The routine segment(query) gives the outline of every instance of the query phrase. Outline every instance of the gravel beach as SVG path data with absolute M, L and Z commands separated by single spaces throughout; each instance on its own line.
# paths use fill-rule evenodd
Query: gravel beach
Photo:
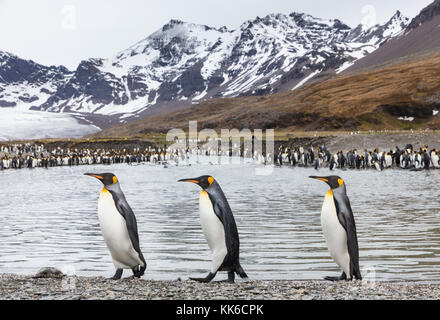
M 117 281 L 106 279 L 102 277 L 82 277 L 66 276 L 59 278 L 36 278 L 29 276 L 2 274 L 0 278 L 0 299 L 5 300 L 98 300 L 197 300 L 435 300 L 440 299 L 440 284 L 394 283 L 342 282 L 334 283 L 323 281 L 252 281 L 240 282 L 233 284 L 215 282 L 207 284 L 203 284 L 185 280 L 167 281 L 156 281 L 128 278 Z

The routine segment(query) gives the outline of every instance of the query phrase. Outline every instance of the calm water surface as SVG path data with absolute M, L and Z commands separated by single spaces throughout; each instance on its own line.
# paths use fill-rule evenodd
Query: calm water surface
M 241 264 L 252 279 L 320 279 L 324 276 L 339 274 L 339 270 L 329 256 L 320 227 L 320 210 L 327 187 L 324 183 L 306 178 L 317 173 L 312 169 L 292 168 L 276 168 L 270 176 L 256 176 L 254 165 L 212 165 L 206 164 L 165 168 L 146 164 L 137 166 L 120 164 L 109 166 L 89 166 L 9 171 L 0 171 L 0 273 L 34 274 L 40 267 L 53 266 L 65 270 L 74 270 L 79 275 L 113 276 L 114 268 L 100 231 L 97 214 L 97 202 L 101 186 L 100 181 L 81 175 L 85 172 L 112 172 L 117 175 L 127 199 L 137 216 L 141 245 L 148 264 L 146 279 L 173 279 L 206 274 L 210 268 L 210 252 L 201 229 L 198 213 L 198 199 L 200 188 L 194 184 L 176 183 L 178 179 L 210 174 L 218 180 L 229 201 L 239 228 L 241 247 Z M 440 281 L 440 170 L 427 173 L 392 170 L 380 172 L 371 171 L 336 171 L 346 182 L 357 224 L 360 250 L 360 264 L 365 273 L 374 271 L 378 280 Z M 321 169 L 318 175 L 330 175 L 329 171 Z M 124 275 L 131 275 L 131 271 L 126 271 Z

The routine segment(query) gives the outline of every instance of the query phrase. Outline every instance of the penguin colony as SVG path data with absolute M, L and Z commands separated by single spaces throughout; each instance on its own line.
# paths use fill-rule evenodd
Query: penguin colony
M 371 169 L 380 171 L 391 168 L 397 168 L 415 171 L 434 169 L 440 169 L 440 150 L 430 149 L 427 145 L 417 150 L 410 144 L 401 150 L 398 146 L 393 150 L 381 151 L 377 148 L 371 151 L 365 149 L 361 151 L 354 149 L 345 153 L 341 150 L 332 154 L 324 145 L 316 149 L 303 147 L 289 148 L 281 146 L 274 153 L 254 152 L 245 148 L 233 148 L 237 151 L 222 152 L 223 150 L 210 148 L 205 149 L 195 148 L 178 149 L 149 147 L 143 150 L 139 148 L 127 149 L 85 149 L 55 148 L 49 151 L 42 145 L 14 144 L 0 146 L 0 170 L 42 167 L 46 168 L 60 166 L 69 166 L 125 163 L 130 165 L 134 164 L 149 163 L 160 164 L 173 163 L 178 164 L 183 163 L 191 156 L 217 157 L 222 156 L 236 156 L 254 160 L 257 164 L 282 166 L 319 168 L 340 169 Z
M 345 153 L 341 150 L 335 153 L 329 152 L 325 146 L 320 147 L 315 151 L 314 147 L 308 149 L 301 147 L 292 149 L 281 146 L 275 156 L 274 163 L 279 166 L 288 165 L 292 166 L 313 167 L 317 169 L 326 167 L 331 170 L 338 169 L 372 169 L 380 171 L 391 168 L 397 168 L 415 171 L 434 169 L 440 169 L 440 152 L 436 149 L 431 149 L 426 145 L 416 151 L 410 143 L 403 150 L 396 146 L 395 150 L 385 151 L 380 151 L 377 148 L 371 152 L 366 149 L 360 151 L 353 149 Z
M 137 147 L 131 150 L 123 149 L 76 149 L 64 148 L 59 147 L 48 151 L 43 145 L 15 144 L 14 145 L 0 146 L 0 170 L 9 169 L 16 169 L 41 167 L 45 168 L 61 166 L 95 165 L 100 164 L 108 165 L 121 163 L 132 164 L 138 164 L 146 162 L 161 163 L 170 159 L 169 155 L 167 155 L 165 149 L 148 147 L 144 151 Z

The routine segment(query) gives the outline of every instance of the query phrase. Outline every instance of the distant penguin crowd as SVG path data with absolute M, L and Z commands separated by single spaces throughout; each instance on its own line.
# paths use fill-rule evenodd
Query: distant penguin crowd
M 364 149 L 362 150 L 352 149 L 347 152 L 341 150 L 332 153 L 324 145 L 317 148 L 300 146 L 296 147 L 285 147 L 281 145 L 273 152 L 259 152 L 241 147 L 236 147 L 226 152 L 218 148 L 195 148 L 175 149 L 165 146 L 161 147 L 131 148 L 116 149 L 112 148 L 64 148 L 58 147 L 49 149 L 42 145 L 20 144 L 11 144 L 9 145 L 0 145 L 0 170 L 12 169 L 33 168 L 41 167 L 46 168 L 64 166 L 97 165 L 101 164 L 106 165 L 123 163 L 131 165 L 144 163 L 161 164 L 173 163 L 178 165 L 188 160 L 190 156 L 202 156 L 215 158 L 221 156 L 234 156 L 253 160 L 256 164 L 282 166 L 313 168 L 327 168 L 331 170 L 340 169 L 344 170 L 349 169 L 371 169 L 381 171 L 386 169 L 395 168 L 417 171 L 433 169 L 440 169 L 440 150 L 430 148 L 426 145 L 416 150 L 410 143 L 403 148 L 396 147 L 387 151 L 377 149 L 371 150 Z
M 410 143 L 402 149 L 396 146 L 394 150 L 385 151 L 381 151 L 377 148 L 371 151 L 365 149 L 361 151 L 353 149 L 345 153 L 340 149 L 338 152 L 332 153 L 323 146 L 316 149 L 300 147 L 292 149 L 280 146 L 274 160 L 274 164 L 278 166 L 289 166 L 312 167 L 316 169 L 323 168 L 327 168 L 331 170 L 338 169 L 371 169 L 381 171 L 386 169 L 395 168 L 417 171 L 433 169 L 440 169 L 440 152 L 436 149 L 431 149 L 426 145 L 417 151 Z
M 102 164 L 107 165 L 122 163 L 131 164 L 138 164 L 147 162 L 160 163 L 169 160 L 169 155 L 167 155 L 165 148 L 157 148 L 149 147 L 142 150 L 139 148 L 126 149 L 102 148 L 63 148 L 59 147 L 51 149 L 47 149 L 44 145 L 14 144 L 8 145 L 0 146 L 0 170 L 30 168 L 36 168 L 38 167 L 45 168 L 65 166 L 96 165 Z

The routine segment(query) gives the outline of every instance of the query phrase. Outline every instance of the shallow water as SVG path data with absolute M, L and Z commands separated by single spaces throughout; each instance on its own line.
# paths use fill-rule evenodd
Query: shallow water
M 341 274 L 329 256 L 320 227 L 320 211 L 324 195 L 328 188 L 324 183 L 306 178 L 317 173 L 312 169 L 292 168 L 277 168 L 268 176 L 256 175 L 254 165 L 200 165 L 163 168 L 146 164 L 137 166 L 119 165 L 108 166 L 61 167 L 45 169 L 0 171 L 0 273 L 34 274 L 40 267 L 51 266 L 80 275 L 113 276 L 114 268 L 100 231 L 97 215 L 97 202 L 101 186 L 100 181 L 81 175 L 85 172 L 112 172 L 117 175 L 127 199 L 137 217 L 142 249 L 148 264 L 146 279 L 173 279 L 206 274 L 210 268 L 210 252 L 199 223 L 198 208 L 199 186 L 187 183 L 177 183 L 177 179 L 194 177 L 206 174 L 213 175 L 221 185 L 230 203 L 239 229 L 241 246 L 241 264 L 252 279 L 320 279 L 324 276 Z M 346 182 L 357 225 L 360 250 L 360 263 L 364 274 L 381 281 L 390 280 L 440 281 L 440 201 L 439 196 L 440 170 L 427 173 L 392 170 L 381 172 L 371 171 L 336 171 Z M 329 170 L 321 169 L 318 175 L 330 175 Z M 218 279 L 227 277 L 223 273 Z M 127 277 L 132 271 L 125 271 Z

